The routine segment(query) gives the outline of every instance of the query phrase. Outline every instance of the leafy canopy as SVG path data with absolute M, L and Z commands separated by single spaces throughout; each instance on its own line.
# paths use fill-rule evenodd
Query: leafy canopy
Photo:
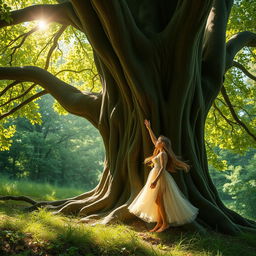
M 0 66 L 19 66 L 34 65 L 46 69 L 50 72 L 66 82 L 71 84 L 82 90 L 99 91 L 101 87 L 99 82 L 99 78 L 93 60 L 93 53 L 90 44 L 81 32 L 72 27 L 65 27 L 56 23 L 46 24 L 43 28 L 41 20 L 36 22 L 26 22 L 18 25 L 6 27 L 1 29 L 0 40 Z M 15 132 L 15 126 L 9 125 L 9 121 L 18 117 L 23 117 L 28 119 L 33 124 L 41 124 L 41 117 L 39 110 L 39 106 L 36 101 L 32 101 L 11 115 L 1 120 L 0 127 L 1 140 L 0 141 L 0 150 L 8 150 L 12 142 L 11 139 Z M 38 85 L 34 86 L 32 82 L 23 82 L 14 86 L 3 94 L 0 99 L 0 116 L 41 90 Z M 8 17 L 8 12 L 10 9 L 14 10 L 41 3 L 48 4 L 56 3 L 56 1 L 34 1 L 30 0 L 24 1 L 19 1 L 6 0 L 2 13 Z M 56 101 L 53 106 L 55 110 L 61 114 L 65 114 L 65 111 Z M 4 90 L 12 81 L 2 81 L 0 83 L 0 91 Z M 11 100 L 29 90 L 27 94 L 14 100 L 10 101 Z M 2 1 L 0 5 L 2 8 Z

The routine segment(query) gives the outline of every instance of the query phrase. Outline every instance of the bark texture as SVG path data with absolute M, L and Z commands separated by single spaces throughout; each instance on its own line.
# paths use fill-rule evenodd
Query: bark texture
M 207 114 L 222 85 L 224 75 L 236 53 L 235 49 L 240 48 L 247 43 L 240 41 L 239 46 L 231 47 L 232 41 L 226 48 L 225 39 L 226 26 L 233 1 L 229 0 L 174 0 L 170 1 L 162 0 L 157 1 L 153 0 L 74 0 L 60 5 L 66 10 L 62 19 L 57 15 L 55 21 L 59 20 L 66 25 L 71 24 L 85 33 L 94 50 L 95 62 L 101 78 L 103 89 L 100 95 L 86 95 L 76 91 L 61 81 L 57 81 L 49 74 L 29 73 L 31 67 L 27 67 L 27 74 L 14 68 L 0 68 L 0 79 L 12 79 L 11 73 L 16 72 L 19 80 L 26 80 L 38 82 L 50 93 L 69 111 L 89 119 L 101 133 L 106 151 L 106 156 L 103 174 L 100 182 L 95 189 L 73 198 L 54 202 L 32 202 L 32 210 L 44 205 L 66 214 L 79 214 L 85 222 L 93 218 L 100 218 L 103 223 L 119 220 L 124 221 L 135 217 L 126 209 L 141 189 L 147 178 L 149 170 L 143 163 L 144 158 L 152 153 L 153 147 L 144 125 L 144 118 L 150 119 L 156 135 L 165 135 L 171 139 L 174 151 L 178 155 L 180 155 L 193 166 L 189 174 L 181 171 L 172 174 L 180 189 L 195 206 L 199 208 L 199 215 L 195 222 L 189 225 L 200 229 L 209 229 L 228 234 L 236 234 L 242 231 L 256 232 L 256 223 L 241 216 L 226 207 L 221 201 L 209 174 L 204 139 L 204 127 Z M 52 11 L 57 9 L 52 5 Z M 47 79 L 53 83 L 46 83 Z M 228 55 L 228 49 L 232 49 Z

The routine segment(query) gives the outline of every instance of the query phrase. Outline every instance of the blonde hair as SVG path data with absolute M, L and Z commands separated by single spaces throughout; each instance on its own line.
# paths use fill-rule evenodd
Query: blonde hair
M 190 166 L 186 163 L 183 161 L 179 160 L 173 151 L 171 146 L 171 142 L 169 138 L 166 137 L 161 135 L 158 139 L 159 139 L 163 142 L 164 146 L 164 149 L 167 154 L 168 159 L 167 161 L 166 168 L 169 172 L 176 173 L 176 169 L 181 170 L 183 170 L 187 172 L 190 170 Z M 144 162 L 146 164 L 150 164 L 148 165 L 153 166 L 152 160 L 160 151 L 160 149 L 155 147 L 154 151 L 152 156 L 146 158 Z

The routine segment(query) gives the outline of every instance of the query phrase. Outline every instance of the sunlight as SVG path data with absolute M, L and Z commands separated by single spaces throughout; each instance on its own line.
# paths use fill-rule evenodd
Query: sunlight
M 47 29 L 48 25 L 46 21 L 42 20 L 39 20 L 38 22 L 38 26 L 40 30 L 44 30 Z

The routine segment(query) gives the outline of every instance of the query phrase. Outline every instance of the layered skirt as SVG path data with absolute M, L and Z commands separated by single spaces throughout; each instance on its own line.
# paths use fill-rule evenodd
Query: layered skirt
M 153 189 L 150 188 L 151 183 L 154 181 L 160 169 L 155 167 L 150 171 L 147 181 L 145 185 L 137 196 L 133 201 L 128 208 L 130 212 L 147 222 L 157 222 L 158 218 L 158 207 L 156 203 L 156 199 L 159 192 L 162 194 L 163 198 L 164 207 L 166 214 L 167 220 L 170 226 L 179 226 L 188 223 L 192 222 L 196 217 L 198 213 L 199 209 L 191 204 L 180 190 L 173 178 L 167 170 L 163 170 L 155 188 Z

